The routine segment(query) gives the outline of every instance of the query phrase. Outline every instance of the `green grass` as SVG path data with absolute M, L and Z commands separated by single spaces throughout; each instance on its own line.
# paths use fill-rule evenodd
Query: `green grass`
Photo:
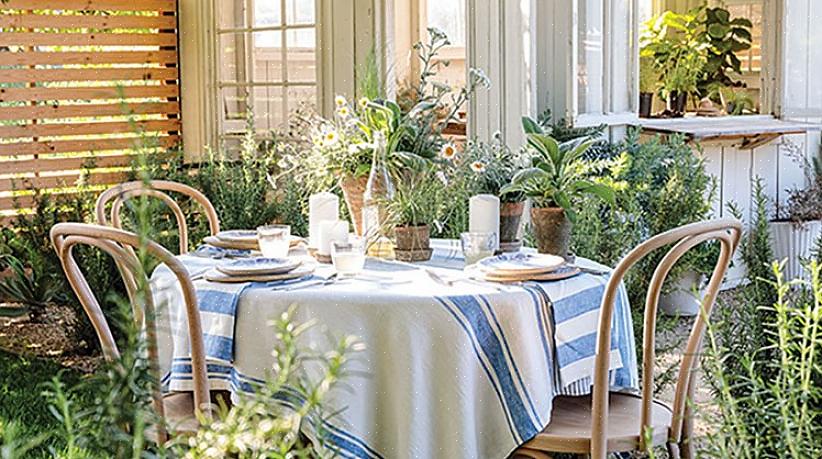
M 64 369 L 55 363 L 44 359 L 23 357 L 0 351 L 0 420 L 3 424 L 12 423 L 18 424 L 24 437 L 34 437 L 43 434 L 46 438 L 40 447 L 28 455 L 34 458 L 45 458 L 53 456 L 49 452 L 49 446 L 59 450 L 63 447 L 54 434 L 62 427 L 48 409 L 48 399 L 43 395 L 44 385 L 57 375 L 61 374 L 61 379 L 68 388 L 74 387 L 82 378 L 82 373 Z M 81 394 L 80 397 L 90 397 L 90 394 Z

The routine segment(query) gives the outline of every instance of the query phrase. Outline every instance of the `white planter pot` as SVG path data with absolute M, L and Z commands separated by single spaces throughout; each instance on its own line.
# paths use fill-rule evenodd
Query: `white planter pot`
M 676 283 L 672 291 L 666 294 L 660 295 L 659 306 L 660 310 L 667 315 L 676 316 L 686 316 L 690 317 L 699 314 L 700 310 L 701 299 L 704 297 L 706 285 L 704 276 L 693 271 L 686 271 Z
M 804 277 L 804 271 L 801 265 L 802 259 L 809 259 L 813 254 L 815 244 L 822 232 L 822 221 L 811 221 L 798 226 L 790 222 L 770 222 L 770 232 L 773 245 L 774 257 L 780 261 L 787 259 L 783 274 L 786 280 Z

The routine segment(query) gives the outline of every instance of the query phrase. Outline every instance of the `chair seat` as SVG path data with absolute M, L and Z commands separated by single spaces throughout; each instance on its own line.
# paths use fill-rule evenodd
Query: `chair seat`
M 590 452 L 592 423 L 592 397 L 588 396 L 560 396 L 554 399 L 550 425 L 522 447 L 532 450 L 584 454 Z M 611 392 L 609 398 L 609 407 L 607 439 L 608 451 L 629 451 L 638 449 L 639 441 L 642 402 L 640 397 L 630 394 Z M 652 408 L 653 445 L 664 445 L 668 439 L 673 411 L 661 402 L 653 401 Z

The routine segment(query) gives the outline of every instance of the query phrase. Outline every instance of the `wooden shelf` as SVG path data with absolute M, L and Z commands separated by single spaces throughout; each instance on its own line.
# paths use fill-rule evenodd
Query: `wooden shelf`
M 640 119 L 637 124 L 646 132 L 664 134 L 683 134 L 691 141 L 706 142 L 716 140 L 740 140 L 739 148 L 750 149 L 763 145 L 783 135 L 796 134 L 803 134 L 809 131 L 822 130 L 822 125 L 785 121 L 766 115 L 752 115 L 750 116 L 699 117 L 694 116 L 672 119 Z

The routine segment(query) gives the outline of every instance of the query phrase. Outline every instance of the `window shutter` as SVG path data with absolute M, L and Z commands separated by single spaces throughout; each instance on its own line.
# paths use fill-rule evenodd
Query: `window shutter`
M 822 2 L 815 0 L 791 0 L 783 2 L 782 13 L 781 33 L 783 42 L 781 47 L 782 55 L 781 70 L 781 114 L 784 118 L 797 120 L 822 121 L 822 79 L 819 74 L 822 69 L 822 30 L 818 27 L 822 19 Z

